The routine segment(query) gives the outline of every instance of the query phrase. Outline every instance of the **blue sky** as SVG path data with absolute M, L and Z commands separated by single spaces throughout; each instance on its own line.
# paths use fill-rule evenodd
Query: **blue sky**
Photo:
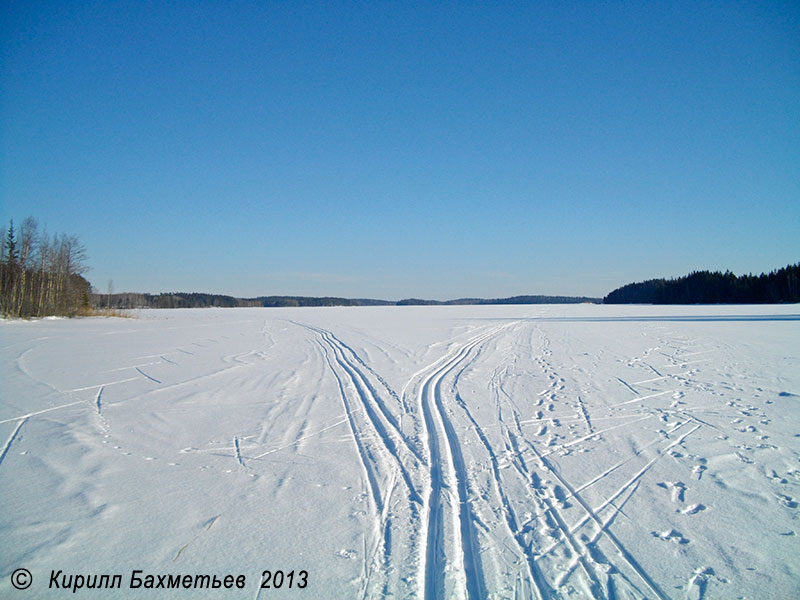
M 800 261 L 800 7 L 799 3 L 564 2 L 545 3 L 41 2 L 11 0 L 0 15 L 0 217 L 3 223 L 33 215 L 51 231 L 76 234 L 89 250 L 89 280 L 103 292 L 111 278 L 117 291 L 205 291 L 245 296 L 281 294 L 398 298 L 496 297 L 523 294 L 602 295 L 630 281 L 707 269 L 760 272 Z

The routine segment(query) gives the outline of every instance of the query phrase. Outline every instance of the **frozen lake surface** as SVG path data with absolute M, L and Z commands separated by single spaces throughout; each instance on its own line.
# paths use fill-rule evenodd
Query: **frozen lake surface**
M 791 598 L 800 590 L 800 310 L 799 306 L 510 306 L 152 310 L 127 318 L 0 322 L 0 596 L 10 598 L 94 597 L 359 598 Z M 245 590 L 128 590 L 134 568 L 149 574 L 245 574 Z M 48 591 L 50 572 L 123 575 L 121 590 Z M 259 590 L 263 570 L 294 572 L 293 586 Z M 11 589 L 11 573 L 24 566 L 34 578 L 26 593 Z M 306 588 L 299 588 L 301 570 L 306 572 Z

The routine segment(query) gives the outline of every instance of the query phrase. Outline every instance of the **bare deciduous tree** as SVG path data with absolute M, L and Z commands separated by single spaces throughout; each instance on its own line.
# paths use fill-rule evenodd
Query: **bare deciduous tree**
M 23 222 L 17 235 L 12 221 L 4 238 L 2 258 L 0 265 L 0 311 L 5 315 L 15 317 L 40 316 L 51 314 L 68 315 L 75 314 L 88 300 L 89 283 L 82 276 L 87 270 L 87 252 L 76 236 L 63 234 L 51 236 L 44 230 L 40 235 L 37 221 L 29 216 Z

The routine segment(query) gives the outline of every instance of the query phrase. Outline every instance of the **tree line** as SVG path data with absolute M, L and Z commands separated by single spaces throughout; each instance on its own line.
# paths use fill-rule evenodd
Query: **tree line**
M 401 300 L 393 304 L 404 306 L 409 305 L 504 305 L 537 304 L 568 304 L 591 303 L 600 303 L 602 299 L 589 297 L 533 295 L 524 295 L 505 298 L 494 298 L 490 299 L 478 298 L 463 298 L 444 301 L 417 299 L 413 298 Z
M 263 306 L 258 300 L 241 299 L 226 295 L 191 292 L 193 293 L 175 292 L 155 294 L 143 293 L 113 293 L 105 294 L 94 292 L 90 294 L 90 303 L 93 308 L 119 310 L 142 308 L 177 308 L 234 307 Z
M 376 299 L 352 299 L 336 297 L 270 296 L 261 296 L 253 298 L 240 298 L 224 295 L 193 292 L 173 292 L 157 294 L 137 293 L 123 293 L 111 294 L 91 293 L 90 300 L 92 306 L 99 309 L 170 308 L 237 307 L 318 307 L 341 306 L 409 306 L 510 304 L 543 304 L 601 302 L 598 298 L 556 296 L 519 296 L 507 298 L 491 299 L 468 298 L 444 301 L 417 299 L 405 299 L 397 301 L 391 301 Z
M 86 250 L 75 235 L 61 234 L 50 234 L 45 230 L 40 231 L 37 220 L 29 216 L 16 229 L 12 219 L 3 237 L 2 256 L 0 263 L 0 313 L 7 317 L 31 317 L 51 315 L 73 316 L 89 306 L 90 283 L 82 276 L 87 270 L 86 262 L 87 258 Z
M 398 301 L 330 297 L 266 296 L 243 298 L 217 294 L 176 292 L 159 294 L 131 293 L 112 294 L 110 282 L 108 294 L 95 293 L 83 275 L 87 270 L 87 251 L 74 235 L 52 234 L 40 229 L 37 220 L 29 216 L 16 229 L 12 220 L 3 234 L 0 262 L 0 313 L 7 317 L 33 317 L 51 315 L 73 316 L 77 314 L 90 314 L 93 309 L 225 307 L 311 307 L 336 306 L 520 304 L 599 302 L 596 298 L 560 296 L 520 296 L 492 299 L 468 298 L 445 301 L 427 300 L 411 298 Z M 671 279 L 653 279 L 623 286 L 609 293 L 602 301 L 607 304 L 632 303 L 666 304 L 753 303 L 800 303 L 800 262 L 769 273 L 737 276 L 730 272 L 695 271 L 688 275 Z
M 193 292 L 171 292 L 158 294 L 138 293 L 123 293 L 111 294 L 91 293 L 90 298 L 91 305 L 97 308 L 123 309 L 144 308 L 180 308 L 231 307 L 315 307 L 338 306 L 378 306 L 399 304 L 391 301 L 366 299 L 351 299 L 335 297 L 273 296 L 261 296 L 253 298 L 240 298 L 227 295 Z
M 604 303 L 611 304 L 647 303 L 652 304 L 748 304 L 793 303 L 800 302 L 800 262 L 774 271 L 756 276 L 752 274 L 737 276 L 729 271 L 723 272 L 696 271 L 686 276 L 670 279 L 653 279 L 642 282 L 628 284 L 613 291 L 604 298 Z

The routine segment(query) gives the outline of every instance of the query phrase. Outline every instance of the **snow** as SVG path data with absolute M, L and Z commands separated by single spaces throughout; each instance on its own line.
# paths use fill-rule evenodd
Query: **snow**
M 122 574 L 123 588 L 101 592 L 103 597 L 205 597 L 195 590 L 128 590 L 129 573 L 247 575 L 245 590 L 204 591 L 207 597 L 273 598 L 783 598 L 796 597 L 800 580 L 800 463 L 800 311 L 797 306 L 627 306 L 549 305 L 510 306 L 151 310 L 130 317 L 0 322 L 0 540 L 0 597 L 15 597 L 10 573 L 23 566 L 34 576 L 26 598 L 98 596 L 98 590 L 47 590 L 51 570 L 71 574 Z M 258 590 L 262 570 L 308 571 L 308 588 Z

